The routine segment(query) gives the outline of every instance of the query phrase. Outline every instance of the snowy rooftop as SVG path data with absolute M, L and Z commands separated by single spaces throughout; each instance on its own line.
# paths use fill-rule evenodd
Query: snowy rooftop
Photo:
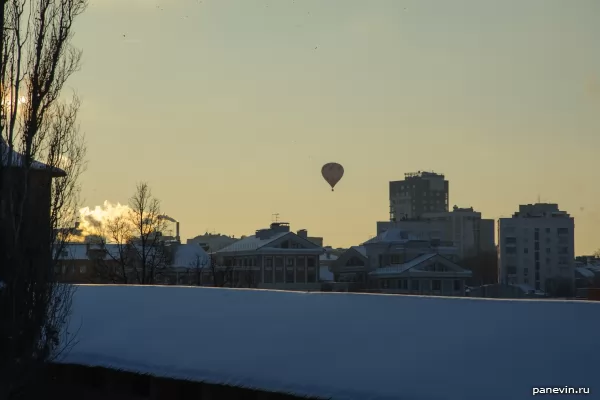
M 209 265 L 209 255 L 204 251 L 200 245 L 196 244 L 181 244 L 177 245 L 172 267 L 178 268 L 197 268 Z
M 59 361 L 94 366 L 102 366 L 159 376 L 218 383 L 341 400 L 481 400 L 530 399 L 533 387 L 591 387 L 591 392 L 598 390 L 596 361 L 600 354 L 595 333 L 600 330 L 600 302 L 498 300 L 335 293 L 304 293 L 235 289 L 134 286 L 109 286 L 79 285 L 74 296 L 71 329 L 78 332 L 77 344 Z
M 367 257 L 367 252 L 365 247 L 363 246 L 352 246 L 351 248 L 355 250 L 365 257 Z
M 4 138 L 0 137 L 0 161 L 3 166 L 7 166 L 10 160 L 10 165 L 14 167 L 21 167 L 25 165 L 25 159 L 24 155 L 14 150 L 9 149 L 6 142 Z M 31 165 L 31 169 L 39 169 L 37 170 L 47 169 L 52 171 L 52 176 L 57 177 L 62 177 L 66 176 L 66 172 L 61 169 L 53 167 L 53 168 L 43 163 L 37 161 L 33 161 Z
M 217 252 L 218 253 L 234 252 L 253 251 L 265 246 L 270 243 L 290 233 L 291 232 L 280 232 L 274 234 L 268 238 L 264 239 L 259 238 L 254 235 L 241 239 L 222 249 Z

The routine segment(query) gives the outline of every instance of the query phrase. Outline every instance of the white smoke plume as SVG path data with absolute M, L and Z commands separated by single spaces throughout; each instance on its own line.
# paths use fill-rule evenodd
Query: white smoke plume
M 97 206 L 93 209 L 86 207 L 79 210 L 79 226 L 80 236 L 83 237 L 91 235 L 97 235 L 108 222 L 113 221 L 119 217 L 126 217 L 132 210 L 126 205 L 122 205 L 119 203 L 113 204 L 107 200 L 105 200 L 102 206 Z

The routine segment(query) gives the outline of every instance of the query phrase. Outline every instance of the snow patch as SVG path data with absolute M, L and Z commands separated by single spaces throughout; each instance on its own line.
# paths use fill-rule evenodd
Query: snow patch
M 597 381 L 597 359 L 600 354 L 595 333 L 600 330 L 600 303 L 581 301 L 502 300 L 329 293 L 305 293 L 258 290 L 145 286 L 78 285 L 73 301 L 73 313 L 70 324 L 79 330 L 76 345 L 60 362 L 115 368 L 167 377 L 226 384 L 342 400 L 386 399 L 429 400 L 530 399 L 533 387 L 588 387 Z

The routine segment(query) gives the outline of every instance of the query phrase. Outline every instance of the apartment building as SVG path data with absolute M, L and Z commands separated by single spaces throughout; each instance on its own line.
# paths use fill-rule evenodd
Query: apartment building
M 567 285 L 572 288 L 574 284 L 575 271 L 574 258 L 574 218 L 564 211 L 560 210 L 557 204 L 538 203 L 519 206 L 519 210 L 510 218 L 500 218 L 498 224 L 499 258 L 499 283 L 530 285 L 535 290 L 547 292 L 563 292 L 567 289 L 557 287 Z

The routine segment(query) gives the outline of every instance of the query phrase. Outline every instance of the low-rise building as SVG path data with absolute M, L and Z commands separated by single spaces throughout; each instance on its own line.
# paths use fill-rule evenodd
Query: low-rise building
M 254 287 L 291 290 L 320 290 L 319 278 L 320 256 L 325 250 L 308 239 L 290 231 L 289 223 L 276 222 L 271 224 L 269 228 L 257 230 L 254 235 L 242 239 L 216 252 L 218 268 L 232 270 L 234 286 L 240 285 L 245 287 L 244 280 L 251 276 Z
M 430 240 L 393 227 L 359 246 L 351 247 L 334 262 L 333 269 L 337 282 L 349 282 L 351 287 L 357 290 L 364 290 L 407 294 L 464 295 L 465 280 L 471 277 L 472 273 L 457 264 L 459 257 L 456 249 L 452 244 L 436 240 Z

